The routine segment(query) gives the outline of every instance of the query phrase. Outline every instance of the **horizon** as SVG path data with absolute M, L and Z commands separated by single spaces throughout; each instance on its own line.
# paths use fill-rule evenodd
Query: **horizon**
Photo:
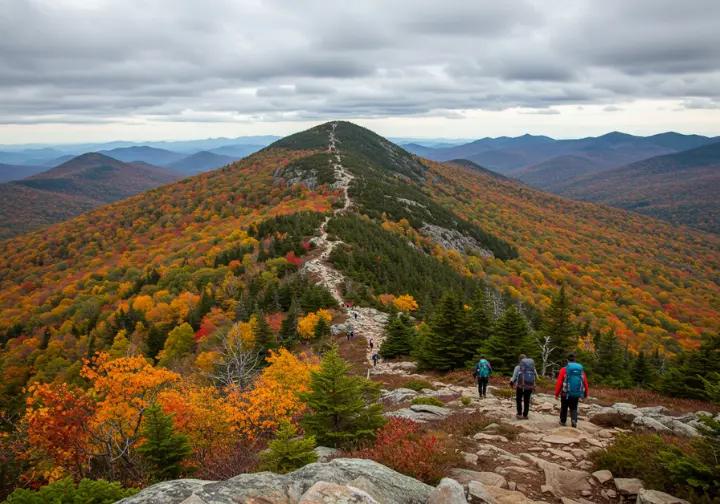
M 539 134 L 557 138 L 581 138 L 616 130 L 643 136 L 666 131 L 720 136 L 720 35 L 716 21 L 720 16 L 720 1 L 697 0 L 690 6 L 678 2 L 562 0 L 510 0 L 501 3 L 484 0 L 451 0 L 442 4 L 428 0 L 368 1 L 349 6 L 327 0 L 240 2 L 174 0 L 15 0 L 4 3 L 0 26 L 3 42 L 0 52 L 0 144 L 99 143 L 121 138 L 131 142 L 246 136 L 260 133 L 284 136 L 328 120 L 347 119 L 388 137 L 437 138 L 474 138 Z

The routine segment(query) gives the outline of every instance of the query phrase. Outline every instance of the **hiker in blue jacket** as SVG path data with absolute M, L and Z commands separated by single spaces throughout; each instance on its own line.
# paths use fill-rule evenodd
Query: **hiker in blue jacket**
M 535 382 L 537 377 L 537 373 L 533 358 L 528 358 L 524 355 L 520 355 L 519 361 L 519 365 L 515 367 L 510 383 L 511 387 L 516 388 L 516 401 L 517 413 L 516 418 L 527 420 L 528 418 L 532 392 L 535 390 Z
M 482 398 L 486 397 L 489 379 L 492 373 L 492 369 L 491 365 L 484 355 L 480 355 L 480 359 L 476 365 L 473 375 L 477 380 L 478 385 L 479 397 Z

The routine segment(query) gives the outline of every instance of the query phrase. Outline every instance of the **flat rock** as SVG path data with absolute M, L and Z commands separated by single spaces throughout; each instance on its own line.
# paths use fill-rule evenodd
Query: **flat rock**
M 477 464 L 477 463 L 479 459 L 478 455 L 473 453 L 463 453 L 464 459 L 466 463 L 471 464 Z
M 554 434 L 542 438 L 542 441 L 553 444 L 566 445 L 578 443 L 581 441 L 578 438 Z
M 558 498 L 565 496 L 574 496 L 580 493 L 584 490 L 591 490 L 592 488 L 588 481 L 590 474 L 584 471 L 567 468 L 558 464 L 541 459 L 528 454 L 523 454 L 522 458 L 534 463 L 545 472 L 545 484 L 552 489 L 552 493 Z
M 615 403 L 612 407 L 616 409 L 620 408 L 637 409 L 637 406 L 629 403 Z
M 403 388 L 400 388 L 388 391 L 383 391 L 380 397 L 381 401 L 386 404 L 391 405 L 410 401 L 419 395 L 417 392 L 411 389 Z
M 465 490 L 461 484 L 454 480 L 449 478 L 443 478 L 435 489 L 433 489 L 428 499 L 427 504 L 468 504 L 465 495 Z
M 697 429 L 688 423 L 684 423 L 674 420 L 671 425 L 672 432 L 676 435 L 690 437 L 694 437 L 701 436 Z
M 473 436 L 473 439 L 481 441 L 494 441 L 506 443 L 510 441 L 504 436 L 482 433 L 478 433 Z
M 569 453 L 564 451 L 551 448 L 547 450 L 549 451 L 548 452 L 556 456 L 568 461 L 575 461 L 576 457 L 573 455 Z
M 645 415 L 650 414 L 667 415 L 670 411 L 664 406 L 653 406 L 649 407 L 636 408 Z
M 615 433 L 614 431 L 607 429 L 603 429 L 598 432 L 598 437 L 606 439 L 610 439 L 614 437 Z
M 640 489 L 637 495 L 637 504 L 688 504 L 688 501 L 683 500 L 663 492 L 652 490 Z
M 505 475 L 518 474 L 529 475 L 533 475 L 537 474 L 537 471 L 529 468 L 518 466 L 510 466 L 502 467 L 496 467 L 494 472 L 498 474 Z
M 237 504 L 243 497 L 246 502 L 271 502 L 275 504 L 297 504 L 302 496 L 317 482 L 324 482 L 344 486 L 360 478 L 373 482 L 376 494 L 372 496 L 378 503 L 425 504 L 433 488 L 413 478 L 405 476 L 373 461 L 362 459 L 347 459 L 339 458 L 326 463 L 316 463 L 310 464 L 292 473 L 281 475 L 267 472 L 243 474 L 225 481 L 209 481 L 185 479 L 163 482 L 149 487 L 131 497 L 118 501 L 124 504 L 179 504 L 194 494 L 208 504 Z
M 496 504 L 536 504 L 536 501 L 531 500 L 523 494 L 517 491 L 513 491 L 491 486 L 486 486 L 479 482 L 473 481 L 468 484 L 468 496 L 473 503 Z
M 492 472 L 482 472 L 456 468 L 449 471 L 450 476 L 459 483 L 464 486 L 466 486 L 472 481 L 476 481 L 488 486 L 497 486 L 501 488 L 507 488 L 508 484 L 506 480 L 502 475 Z
M 600 470 L 592 473 L 592 475 L 600 484 L 604 484 L 605 483 L 613 480 L 613 476 L 611 472 L 608 470 Z
M 644 488 L 644 483 L 642 480 L 634 478 L 615 478 L 614 481 L 617 490 L 621 495 L 626 496 L 634 496 L 638 494 L 640 490 Z
M 566 497 L 563 497 L 561 498 L 562 504 L 581 504 L 577 501 Z
M 633 420 L 632 425 L 635 430 L 647 432 L 662 433 L 671 433 L 672 430 L 653 418 L 645 416 L 641 416 L 643 417 L 638 417 Z M 677 422 L 681 425 L 685 425 L 679 422 Z
M 426 413 L 434 415 L 438 417 L 443 417 L 448 415 L 452 413 L 452 409 L 441 407 L 429 405 L 416 404 L 409 406 L 411 410 L 418 413 Z
M 321 481 L 314 484 L 300 499 L 299 504 L 380 504 L 364 491 L 350 487 Z

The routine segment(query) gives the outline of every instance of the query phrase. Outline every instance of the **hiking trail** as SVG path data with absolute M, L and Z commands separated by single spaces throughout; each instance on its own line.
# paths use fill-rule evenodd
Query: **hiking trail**
M 378 349 L 385 337 L 385 324 L 388 319 L 388 315 L 373 308 L 357 307 L 347 308 L 341 293 L 341 286 L 346 280 L 345 276 L 328 263 L 329 256 L 334 248 L 344 242 L 339 240 L 333 241 L 329 240 L 326 228 L 332 216 L 327 216 L 320 227 L 320 236 L 313 239 L 317 248 L 320 252 L 318 256 L 304 264 L 303 268 L 318 277 L 318 284 L 322 285 L 329 290 L 347 316 L 346 327 L 352 327 L 356 337 L 363 337 L 369 342 L 371 337 L 374 341 L 374 350 L 370 350 L 369 345 L 366 345 L 366 355 L 368 362 L 372 365 L 372 354 Z M 344 203 L 342 207 L 334 210 L 333 215 L 338 215 L 348 212 L 353 204 L 349 194 L 349 187 L 354 177 L 343 165 L 341 157 L 336 145 L 338 141 L 336 135 L 337 122 L 333 122 L 329 134 L 329 145 L 328 150 L 332 155 L 330 162 L 335 174 L 336 180 L 334 187 L 341 190 L 344 196 Z M 358 313 L 358 320 L 354 318 L 353 312 Z

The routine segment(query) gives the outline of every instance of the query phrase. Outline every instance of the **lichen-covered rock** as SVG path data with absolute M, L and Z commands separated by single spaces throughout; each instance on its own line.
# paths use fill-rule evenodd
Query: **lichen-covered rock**
M 515 491 L 508 490 L 497 487 L 484 485 L 476 481 L 471 481 L 468 486 L 468 496 L 471 503 L 494 504 L 536 504 L 536 501 L 531 500 L 522 493 Z
M 658 433 L 671 433 L 672 430 L 655 419 L 647 416 L 635 418 L 632 423 L 633 429 L 640 431 L 644 431 Z
M 361 490 L 346 486 L 325 482 L 316 482 L 301 498 L 298 504 L 378 504 L 378 502 L 365 492 Z
M 467 504 L 464 487 L 453 479 L 447 478 L 443 478 L 435 489 L 433 489 L 428 499 L 427 504 Z
M 346 486 L 362 477 L 373 483 L 375 493 L 370 495 L 380 504 L 425 504 L 433 488 L 415 479 L 405 476 L 373 461 L 361 459 L 336 459 L 330 462 L 310 464 L 292 473 L 282 475 L 266 472 L 240 475 L 225 481 L 179 480 L 160 483 L 145 489 L 134 496 L 120 501 L 124 504 L 180 504 L 193 494 L 208 504 L 237 504 L 242 497 L 246 502 L 263 502 L 264 499 L 275 504 L 297 504 L 301 497 L 317 482 L 323 482 Z
M 399 388 L 394 390 L 386 391 L 382 391 L 380 398 L 385 404 L 392 405 L 410 401 L 419 395 L 417 392 L 411 389 L 403 388 Z
M 663 492 L 651 490 L 640 489 L 637 495 L 637 504 L 688 504 L 688 501 L 683 500 Z
M 588 418 L 593 424 L 605 427 L 623 427 L 629 425 L 626 419 L 621 416 L 617 410 L 609 407 L 605 407 L 588 413 Z
M 488 486 L 496 486 L 502 488 L 508 488 L 508 482 L 503 475 L 492 472 L 482 472 L 456 468 L 450 471 L 450 476 L 460 484 L 466 487 L 472 481 L 476 481 Z
M 624 496 L 636 496 L 644 487 L 644 483 L 642 480 L 634 478 L 615 478 L 614 482 L 619 493 Z
M 600 470 L 592 473 L 592 475 L 600 484 L 604 484 L 608 482 L 613 480 L 613 476 L 611 472 L 608 470 Z
M 670 412 L 665 406 L 653 406 L 649 407 L 636 408 L 640 411 L 645 415 L 649 414 L 666 415 Z
M 339 453 L 338 449 L 326 447 L 318 446 L 313 450 L 318 456 L 317 462 L 328 462 L 331 458 Z

